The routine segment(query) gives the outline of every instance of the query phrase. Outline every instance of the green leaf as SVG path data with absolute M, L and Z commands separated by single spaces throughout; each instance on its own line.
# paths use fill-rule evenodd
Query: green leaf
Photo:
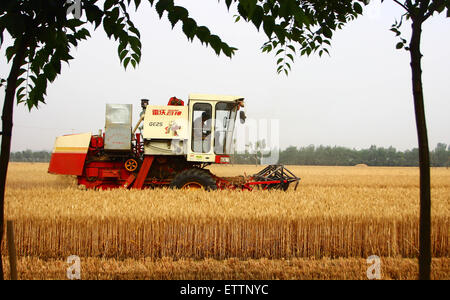
M 322 32 L 325 37 L 330 39 L 332 36 L 332 32 L 328 26 L 322 26 Z
M 27 69 L 21 68 L 18 73 L 17 77 L 19 77 L 26 72 L 27 72 Z
M 131 59 L 131 57 L 127 57 L 127 59 L 126 57 L 123 63 L 125 70 L 126 70 L 129 63 Z
M 50 62 L 52 64 L 53 68 L 57 74 L 61 74 L 61 62 L 58 57 L 57 59 L 55 55 Z
M 357 14 L 362 14 L 363 10 L 361 6 L 358 2 L 355 2 L 353 6 L 354 9 Z
M 207 43 L 207 39 L 209 38 L 210 34 L 210 32 L 208 28 L 204 26 L 199 26 L 196 31 L 196 35 L 203 44 L 203 42 Z
M 293 52 L 296 53 L 296 50 L 294 46 L 290 45 L 286 46 Z
M 234 55 L 235 50 L 237 50 L 236 48 L 230 47 L 225 43 L 222 42 L 221 45 L 222 50 L 225 55 L 230 58 Z
M 78 40 L 86 40 L 88 36 L 89 38 L 90 36 L 90 34 L 88 30 L 84 28 L 83 28 L 79 30 L 74 33 L 74 37 Z
M 117 1 L 115 0 L 106 0 L 104 4 L 104 9 L 105 11 L 110 9 Z
M 139 55 L 135 53 L 131 54 L 131 55 L 138 64 L 139 64 L 141 59 L 140 55 Z
M 19 78 L 18 80 L 17 78 L 16 87 L 16 88 L 20 86 L 26 79 L 24 78 Z
M 173 0 L 159 0 L 157 4 L 156 3 L 155 8 L 160 18 L 162 18 L 163 13 L 171 8 L 174 4 L 173 5 Z
M 404 44 L 402 42 L 399 42 L 398 44 L 397 42 L 396 49 L 399 49 L 403 48 Z
M 277 71 L 277 73 L 280 73 L 282 71 L 283 67 L 283 65 L 279 65 L 281 66 L 278 66 Z
M 129 52 L 129 50 L 126 50 L 126 49 L 122 51 L 119 55 L 119 56 L 121 63 Z
M 229 10 L 232 3 L 232 0 L 225 0 L 226 4 L 226 5 L 228 9 Z
M 290 64 L 286 62 L 286 64 L 285 64 L 289 69 L 290 71 L 291 69 L 291 68 Z
M 240 3 L 242 3 L 245 9 L 247 17 L 251 19 L 255 11 L 258 6 L 257 5 L 258 0 L 241 0 Z
M 269 39 L 270 39 L 273 33 L 274 27 L 275 24 L 273 19 L 269 17 L 264 17 L 263 20 L 263 29 Z
M 133 36 L 129 36 L 128 39 L 128 41 L 131 46 L 132 47 L 141 48 L 142 45 L 139 39 L 139 38 Z
M 294 59 L 292 54 L 287 54 L 286 56 L 291 59 L 292 62 L 294 62 Z
M 121 41 L 119 44 L 118 49 L 118 53 L 119 57 L 121 53 L 125 48 L 126 50 L 127 45 L 128 45 L 127 41 Z
M 21 93 L 25 90 L 25 87 L 22 87 L 18 89 L 16 93 L 17 102 L 19 103 L 23 102 L 22 99 L 22 98 L 26 95 Z
M 140 47 L 135 45 L 131 45 L 131 50 L 136 54 L 139 56 L 141 56 L 141 49 Z
M 140 32 L 139 31 L 136 27 L 133 26 L 128 28 L 130 32 L 134 33 L 138 38 L 142 37 L 140 36 Z
M 134 0 L 135 6 L 137 11 L 138 7 L 139 8 L 141 1 L 142 0 Z
M 182 20 L 188 18 L 188 12 L 185 8 L 177 6 L 175 6 L 172 11 L 171 9 L 168 14 L 168 18 L 172 25 L 172 28 L 175 28 L 174 27 L 179 20 Z
M 267 43 L 263 45 L 262 52 L 267 52 L 268 54 L 271 50 L 272 52 L 272 45 L 268 43 Z
M 103 26 L 104 30 L 108 37 L 108 38 L 112 38 L 111 37 L 113 33 L 114 27 L 113 27 L 114 25 L 110 18 L 104 18 L 103 22 Z
M 209 43 L 216 53 L 217 55 L 221 55 L 220 54 L 222 43 L 219 37 L 215 35 L 211 35 L 209 39 Z
M 281 44 L 283 44 L 285 43 L 286 35 L 287 33 L 285 29 L 284 29 L 280 26 L 276 25 L 275 27 L 274 25 L 274 31 L 277 37 Z
M 311 54 L 312 50 L 312 48 L 308 47 L 307 49 L 306 47 L 306 52 L 308 56 Z
M 394 32 L 396 35 L 397 36 L 399 36 L 401 34 L 399 30 L 394 27 L 393 26 L 390 30 Z
M 52 65 L 50 64 L 46 64 L 43 69 L 44 73 L 48 80 L 48 81 L 53 82 L 56 78 L 57 74 Z
M 196 33 L 197 28 L 197 24 L 196 23 L 193 19 L 189 18 L 187 18 L 184 22 L 183 20 L 183 25 L 182 29 L 185 34 L 188 38 L 188 39 L 192 40 Z
M 263 19 L 264 13 L 263 9 L 259 6 L 257 6 L 254 11 L 252 15 L 251 20 L 257 29 L 259 30 L 260 27 Z
M 99 8 L 97 6 L 85 1 L 84 3 L 83 1 L 84 7 L 84 11 L 85 11 L 88 22 L 96 24 L 95 25 L 95 29 L 99 26 L 101 25 L 104 14 L 104 12 Z
M 115 7 L 111 12 L 109 15 L 110 18 L 114 21 L 116 21 L 118 19 L 120 12 L 119 7 Z
M 174 13 L 178 16 L 180 20 L 184 20 L 188 18 L 189 17 L 189 13 L 188 10 L 183 7 L 179 6 L 175 6 L 174 9 Z
M 242 1 L 240 1 L 237 7 L 239 15 L 243 17 L 246 21 L 248 16 L 247 14 L 247 11 L 244 6 Z
M 5 52 L 7 60 L 9 63 L 10 61 L 15 54 L 15 47 L 13 46 L 11 46 L 6 49 L 6 54 Z
M 72 28 L 70 29 L 75 29 L 77 27 L 81 26 L 85 24 L 85 22 L 84 22 L 79 19 L 73 18 L 75 19 L 71 19 L 67 21 L 67 27 Z

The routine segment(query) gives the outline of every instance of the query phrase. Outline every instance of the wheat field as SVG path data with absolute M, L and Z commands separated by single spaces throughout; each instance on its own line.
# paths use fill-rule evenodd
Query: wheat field
M 47 164 L 11 163 L 8 174 L 5 218 L 14 221 L 16 247 L 19 258 L 19 274 L 28 279 L 45 279 L 45 273 L 26 273 L 42 266 L 43 270 L 53 270 L 66 263 L 64 259 L 70 255 L 78 255 L 85 261 L 87 278 L 96 279 L 145 278 L 158 279 L 287 279 L 291 278 L 334 279 L 364 279 L 365 273 L 360 271 L 369 255 L 378 255 L 384 259 L 386 279 L 413 279 L 417 275 L 416 260 L 418 254 L 419 168 L 343 167 L 322 167 L 288 166 L 291 171 L 302 179 L 297 190 L 279 191 L 184 191 L 163 189 L 147 190 L 135 190 L 87 191 L 79 189 L 72 177 L 46 174 Z M 433 168 L 431 172 L 432 180 L 432 233 L 433 279 L 448 279 L 450 272 L 449 226 L 450 222 L 450 169 Z M 251 175 L 263 167 L 247 166 L 212 166 L 210 171 L 219 176 Z M 157 272 L 163 264 L 178 271 L 171 273 Z M 208 272 L 193 272 L 194 266 Z M 64 275 L 64 270 L 57 276 L 49 275 L 49 279 Z M 111 267 L 108 272 L 104 271 L 104 264 Z M 4 243 L 1 250 L 6 254 L 6 247 Z M 239 272 L 243 267 L 249 272 Z M 328 269 L 335 272 L 319 271 Z

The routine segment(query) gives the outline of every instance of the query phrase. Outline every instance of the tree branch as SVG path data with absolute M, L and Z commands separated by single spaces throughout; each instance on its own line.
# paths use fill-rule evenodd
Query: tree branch
M 444 4 L 444 0 L 434 0 L 431 5 L 428 6 L 428 13 L 425 14 L 423 20 L 424 21 L 428 19 L 429 17 L 433 15 L 433 14 L 440 5 Z
M 411 11 L 408 9 L 409 8 L 400 2 L 396 0 L 394 0 L 394 2 L 401 6 L 403 8 L 410 14 L 411 14 Z
M 424 19 L 422 19 L 425 15 L 429 6 L 430 2 L 430 0 L 424 0 L 419 2 L 419 9 L 418 13 L 419 13 L 418 17 L 420 18 L 423 23 Z

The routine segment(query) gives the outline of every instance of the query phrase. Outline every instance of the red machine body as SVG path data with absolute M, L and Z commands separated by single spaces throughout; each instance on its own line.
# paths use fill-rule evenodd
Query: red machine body
M 290 183 L 301 180 L 287 170 L 283 166 L 271 165 L 255 175 L 248 177 L 221 178 L 214 175 L 205 167 L 212 163 L 227 164 L 231 161 L 229 155 L 224 154 L 216 155 L 214 159 L 206 162 L 201 160 L 197 161 L 187 159 L 186 155 L 167 154 L 161 153 L 153 155 L 145 150 L 144 141 L 140 133 L 136 133 L 139 122 L 131 132 L 131 108 L 126 105 L 117 106 L 113 105 L 107 106 L 107 114 L 105 130 L 106 134 L 93 135 L 89 133 L 66 135 L 57 138 L 55 143 L 50 162 L 48 172 L 54 174 L 73 175 L 77 176 L 78 184 L 88 189 L 132 188 L 136 189 L 162 187 L 185 188 L 203 188 L 207 190 L 224 189 L 231 189 L 252 190 L 256 187 L 263 189 L 281 189 L 286 190 Z M 173 96 L 169 101 L 168 105 L 175 106 L 183 106 L 185 102 Z M 141 104 L 145 113 L 148 101 L 144 98 Z M 118 117 L 118 123 L 111 122 L 111 116 Z M 129 124 L 123 127 L 123 123 Z M 141 113 L 141 122 L 143 118 Z
M 126 157 L 120 156 L 111 158 L 104 150 L 104 136 L 91 136 L 88 147 L 56 147 L 52 155 L 49 168 L 49 173 L 69 175 L 76 175 L 78 184 L 88 189 L 97 189 L 132 188 L 136 189 L 162 187 L 170 187 L 178 174 L 194 169 L 201 171 L 213 178 L 215 189 L 247 190 L 251 191 L 256 188 L 265 190 L 270 189 L 279 189 L 286 190 L 290 183 L 297 181 L 297 187 L 299 179 L 280 165 L 271 165 L 255 175 L 249 177 L 239 176 L 231 178 L 223 178 L 212 175 L 208 170 L 202 169 L 200 165 L 193 165 L 185 161 L 171 157 L 144 155 L 141 161 L 142 147 L 139 135 L 136 136 L 132 155 Z M 68 141 L 80 137 L 76 135 L 62 136 Z M 193 188 L 202 187 L 199 185 L 192 184 L 186 187 Z M 73 151 L 82 151 L 87 153 L 73 153 Z

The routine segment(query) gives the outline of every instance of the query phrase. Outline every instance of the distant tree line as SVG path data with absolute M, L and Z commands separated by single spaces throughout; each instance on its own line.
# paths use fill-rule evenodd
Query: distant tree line
M 299 147 L 291 146 L 279 152 L 279 163 L 287 165 L 316 165 L 339 166 L 353 166 L 359 164 L 365 164 L 369 166 L 419 166 L 419 156 L 417 148 L 400 152 L 393 147 L 386 148 L 378 147 L 374 145 L 367 149 L 356 150 L 344 147 L 318 146 L 311 145 L 304 147 Z M 431 166 L 436 167 L 450 167 L 450 146 L 443 143 L 438 143 L 435 149 L 430 152 L 431 160 Z M 245 151 L 245 153 L 240 153 L 232 155 L 232 163 L 241 164 L 259 164 L 263 153 L 259 150 L 257 151 Z
M 51 152 L 45 151 L 40 151 L 24 150 L 26 151 L 12 152 L 11 151 L 10 158 L 10 162 L 50 162 Z
M 335 146 L 317 146 L 312 145 L 304 147 L 299 147 L 291 146 L 279 152 L 279 163 L 289 165 L 317 165 L 340 166 L 351 166 L 359 164 L 365 164 L 371 166 L 418 166 L 418 148 L 404 151 L 398 151 L 393 147 L 386 148 L 373 146 L 367 149 L 363 149 L 359 150 Z M 45 151 L 37 151 L 25 150 L 27 151 L 11 152 L 10 162 L 50 162 L 51 152 Z M 443 143 L 438 143 L 434 150 L 431 151 L 431 166 L 438 167 L 450 167 L 450 146 Z M 231 159 L 233 164 L 260 164 L 262 153 L 259 148 L 253 148 L 244 152 L 232 155 Z

